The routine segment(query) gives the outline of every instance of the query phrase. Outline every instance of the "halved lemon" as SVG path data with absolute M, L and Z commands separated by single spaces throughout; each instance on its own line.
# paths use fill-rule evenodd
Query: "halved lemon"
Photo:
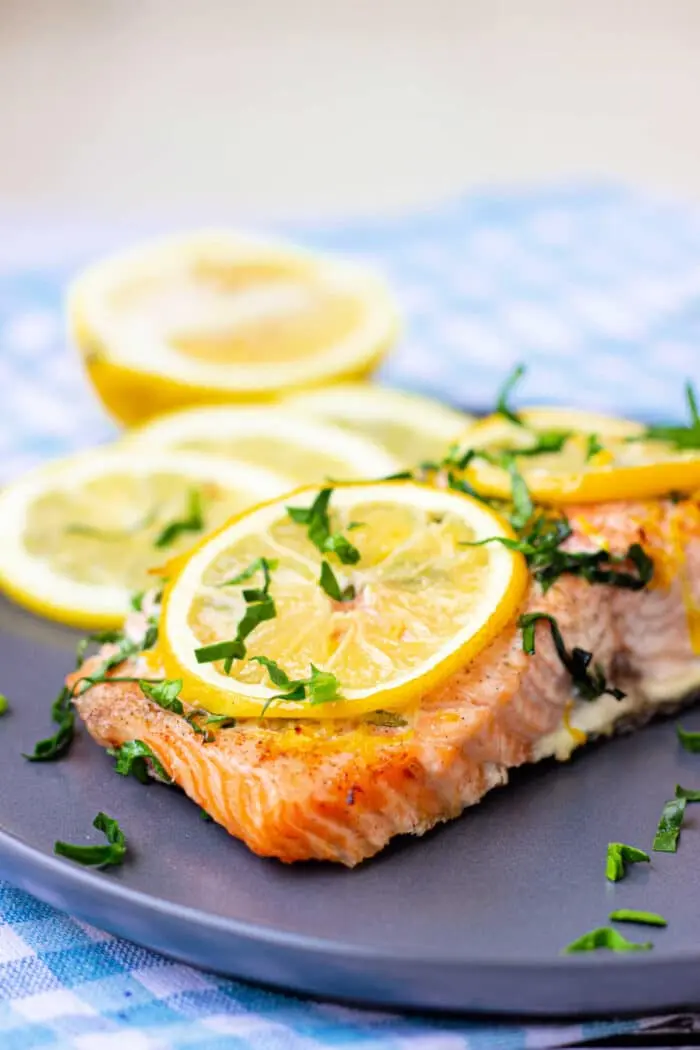
M 273 467 L 293 479 L 295 485 L 321 482 L 327 479 L 363 479 L 385 476 L 397 471 L 400 465 L 387 451 L 369 439 L 320 421 L 274 407 L 206 406 L 168 414 L 127 433 L 124 442 L 139 444 L 149 448 L 170 447 L 224 455 L 255 464 Z
M 69 325 L 96 390 L 110 412 L 126 425 L 141 422 L 165 411 L 193 404 L 271 398 L 286 390 L 316 385 L 368 373 L 396 338 L 398 324 L 396 306 L 384 282 L 369 269 L 292 246 L 224 231 L 195 233 L 145 245 L 93 265 L 75 280 L 68 294 Z
M 287 488 L 287 479 L 260 468 L 193 453 L 99 448 L 41 468 L 4 489 L 0 496 L 0 590 L 36 613 L 77 627 L 120 626 L 129 607 L 130 595 L 159 581 L 148 571 L 191 546 L 205 530 L 217 527 L 233 514 Z
M 380 482 L 342 486 L 333 490 L 326 524 L 331 535 L 343 537 L 356 548 L 357 556 L 343 563 L 336 554 L 318 550 L 324 530 L 309 539 L 309 528 L 288 514 L 288 507 L 309 509 L 320 494 L 317 488 L 306 488 L 245 513 L 208 538 L 174 567 L 164 593 L 158 654 L 170 677 L 184 679 L 183 698 L 212 711 L 243 717 L 259 716 L 320 718 L 353 716 L 377 709 L 405 707 L 473 658 L 516 614 L 528 579 L 523 558 L 499 544 L 467 545 L 491 536 L 512 536 L 509 528 L 493 511 L 469 497 L 411 482 Z M 318 704 L 296 699 L 274 700 L 282 691 L 270 681 L 268 666 L 255 661 L 255 656 L 274 661 L 291 682 L 307 679 L 314 667 L 336 677 L 337 697 Z M 261 557 L 268 560 L 274 616 L 261 620 L 247 637 L 245 658 L 233 659 L 228 674 L 217 643 L 236 638 L 250 598 L 261 599 Z M 320 583 L 323 561 L 331 568 L 342 600 L 332 597 Z
M 424 460 L 440 459 L 472 420 L 470 416 L 432 399 L 371 383 L 345 383 L 293 396 L 285 401 L 290 408 L 322 418 L 348 429 L 365 434 L 388 449 L 400 462 L 402 466 L 412 466 Z
M 508 499 L 511 492 L 511 477 L 507 470 L 493 461 L 493 456 L 506 451 L 514 452 L 516 463 L 535 501 L 554 504 L 652 498 L 674 491 L 691 492 L 700 486 L 700 451 L 680 451 L 673 443 L 645 437 L 645 427 L 636 422 L 575 409 L 555 408 L 531 408 L 519 412 L 522 427 L 501 415 L 493 415 L 477 423 L 461 436 L 460 446 L 492 453 L 491 461 L 476 457 L 465 472 L 473 486 L 484 495 Z M 531 455 L 536 446 L 544 450 Z

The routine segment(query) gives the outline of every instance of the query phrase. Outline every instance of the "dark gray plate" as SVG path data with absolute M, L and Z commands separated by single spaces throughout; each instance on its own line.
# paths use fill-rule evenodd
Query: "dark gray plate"
M 71 661 L 75 636 L 0 602 L 0 686 L 12 702 L 12 714 L 0 721 L 0 871 L 17 885 L 93 923 L 186 961 L 243 978 L 323 996 L 404 1007 L 548 1014 L 648 1011 L 700 1003 L 700 806 L 690 808 L 677 855 L 654 854 L 652 866 L 638 865 L 615 887 L 604 880 L 606 843 L 617 839 L 649 849 L 661 807 L 677 781 L 700 788 L 700 758 L 680 751 L 671 722 L 660 722 L 632 736 L 589 748 L 564 768 L 548 763 L 516 775 L 510 787 L 496 791 L 462 818 L 419 840 L 403 840 L 354 872 L 319 863 L 290 867 L 258 858 L 216 826 L 201 821 L 198 809 L 175 789 L 120 778 L 112 772 L 112 761 L 82 731 L 68 760 L 46 765 L 29 764 L 20 755 L 49 730 L 48 708 Z M 604 952 L 562 958 L 560 949 L 578 935 L 605 922 L 615 906 L 658 910 L 670 920 L 668 930 L 624 927 L 631 939 L 655 941 L 652 952 L 617 956 Z M 51 856 L 55 838 L 81 842 L 93 836 L 90 823 L 100 808 L 121 821 L 134 855 L 122 868 L 97 874 Z M 699 712 L 686 715 L 687 724 L 700 729 Z

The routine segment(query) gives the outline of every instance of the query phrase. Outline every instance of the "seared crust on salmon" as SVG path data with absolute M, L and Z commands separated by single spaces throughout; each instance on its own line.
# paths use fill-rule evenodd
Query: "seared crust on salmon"
M 291 722 L 279 720 L 240 720 L 233 728 L 217 730 L 209 743 L 184 720 L 145 697 L 136 683 L 100 683 L 76 698 L 75 705 L 94 740 L 108 748 L 139 738 L 151 748 L 175 782 L 219 823 L 259 854 L 289 862 L 313 858 L 354 865 L 380 851 L 395 834 L 421 834 L 480 800 L 489 789 L 506 781 L 509 769 L 557 750 L 563 758 L 583 737 L 569 734 L 570 748 L 550 747 L 546 741 L 566 723 L 573 701 L 571 677 L 558 656 L 547 623 L 536 625 L 536 654 L 525 654 L 521 630 L 514 623 L 472 662 L 427 695 L 405 717 L 408 725 L 391 728 L 364 719 L 356 722 Z M 574 550 L 607 549 L 619 555 L 638 542 L 654 560 L 655 574 L 651 586 L 636 592 L 562 575 L 546 594 L 533 582 L 522 611 L 542 611 L 555 617 L 569 650 L 575 646 L 590 652 L 608 682 L 628 694 L 622 701 L 608 696 L 590 702 L 616 705 L 604 729 L 644 718 L 688 692 L 692 678 L 700 680 L 700 660 L 692 645 L 698 633 L 695 603 L 700 601 L 700 512 L 693 500 L 589 505 L 568 510 L 573 533 L 566 546 Z M 91 662 L 76 674 L 90 673 Z M 124 664 L 116 673 L 131 673 Z

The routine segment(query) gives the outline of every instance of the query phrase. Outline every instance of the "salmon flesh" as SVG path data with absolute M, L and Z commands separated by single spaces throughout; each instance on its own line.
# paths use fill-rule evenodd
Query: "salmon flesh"
M 589 737 L 635 725 L 689 697 L 700 682 L 700 510 L 693 500 L 587 505 L 567 510 L 573 534 L 566 542 L 567 550 L 606 550 L 619 555 L 638 542 L 655 562 L 651 584 L 636 592 L 563 574 L 546 593 L 533 581 L 520 612 L 539 611 L 554 616 L 568 648 L 587 650 L 607 682 L 627 694 L 620 700 L 609 694 L 587 701 L 575 695 L 571 676 L 556 651 L 549 625 L 542 620 L 535 625 L 536 652 L 530 656 L 523 650 L 523 634 L 515 621 L 469 664 L 422 697 L 396 727 L 363 718 L 356 721 L 248 719 L 213 732 L 211 741 L 194 731 L 184 717 L 163 709 L 143 694 L 136 683 L 99 683 L 75 698 L 75 706 L 95 742 L 111 749 L 138 738 L 150 747 L 174 782 L 212 817 L 257 854 L 289 862 L 312 859 L 338 862 L 351 867 L 379 852 L 396 834 L 420 835 L 479 801 L 489 789 L 507 782 L 509 769 L 552 755 L 563 760 Z M 138 658 L 115 669 L 114 674 L 147 674 Z M 76 674 L 89 674 L 99 656 L 87 662 Z

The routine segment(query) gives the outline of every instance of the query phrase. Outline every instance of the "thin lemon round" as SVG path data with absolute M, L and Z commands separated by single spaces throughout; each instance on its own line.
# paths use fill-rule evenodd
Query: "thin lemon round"
M 160 582 L 149 570 L 191 547 L 206 529 L 216 528 L 233 514 L 288 487 L 287 479 L 270 471 L 195 453 L 99 448 L 40 468 L 4 489 L 0 495 L 0 590 L 35 613 L 81 628 L 121 626 L 132 594 Z M 177 523 L 189 522 L 189 528 L 175 527 Z
M 555 505 L 571 503 L 655 498 L 673 491 L 690 492 L 700 487 L 700 451 L 679 451 L 671 442 L 645 438 L 645 428 L 637 422 L 574 409 L 558 408 L 531 408 L 518 413 L 524 426 L 518 426 L 500 414 L 487 417 L 466 431 L 460 439 L 461 447 L 493 452 L 514 451 L 517 466 L 535 500 Z M 508 499 L 511 492 L 511 477 L 506 469 L 477 457 L 466 470 L 469 480 L 479 492 L 487 496 Z M 543 435 L 565 436 L 560 449 L 532 455 L 522 454 L 542 440 Z M 588 441 L 591 435 L 596 437 L 595 445 Z
M 423 460 L 441 459 L 473 418 L 434 399 L 366 382 L 339 384 L 289 397 L 285 403 L 292 409 L 313 415 L 355 432 L 365 434 L 385 447 L 405 467 L 414 465 Z
M 289 516 L 287 506 L 309 508 L 318 494 L 318 487 L 306 488 L 245 513 L 205 540 L 180 563 L 164 590 L 158 655 L 169 677 L 184 679 L 183 698 L 200 707 L 238 717 L 312 718 L 353 717 L 373 710 L 404 708 L 467 663 L 516 615 L 528 578 L 523 557 L 498 543 L 475 547 L 468 544 L 494 536 L 513 536 L 507 524 L 482 503 L 449 491 L 410 482 L 382 482 L 342 486 L 333 490 L 329 510 L 329 528 L 357 546 L 359 561 L 343 565 L 335 554 L 321 553 L 307 535 L 307 527 Z M 277 615 L 258 624 L 246 639 L 247 654 L 234 662 L 226 675 L 222 661 L 198 663 L 194 651 L 235 637 L 246 608 L 244 588 L 260 588 L 261 574 L 245 574 L 262 557 L 273 563 L 269 592 Z M 266 668 L 251 658 L 273 659 L 291 680 L 307 679 L 313 666 L 336 676 L 338 699 L 313 705 L 306 700 L 273 700 L 282 691 L 272 685 Z M 334 600 L 319 584 L 322 561 L 329 563 L 347 601 Z
M 396 306 L 383 280 L 367 268 L 282 243 L 270 242 L 229 231 L 194 233 L 144 245 L 93 265 L 74 280 L 68 295 L 69 330 L 83 355 L 89 377 L 110 413 L 130 426 L 172 409 L 203 403 L 272 399 L 284 392 L 368 374 L 396 338 L 398 323 Z
M 386 476 L 397 471 L 401 464 L 379 445 L 365 437 L 345 431 L 330 424 L 276 407 L 205 406 L 169 414 L 128 432 L 122 442 L 132 445 L 136 443 L 148 448 L 169 447 L 228 456 L 257 465 L 272 466 L 292 479 L 294 485 L 322 482 L 328 479 L 362 479 Z

